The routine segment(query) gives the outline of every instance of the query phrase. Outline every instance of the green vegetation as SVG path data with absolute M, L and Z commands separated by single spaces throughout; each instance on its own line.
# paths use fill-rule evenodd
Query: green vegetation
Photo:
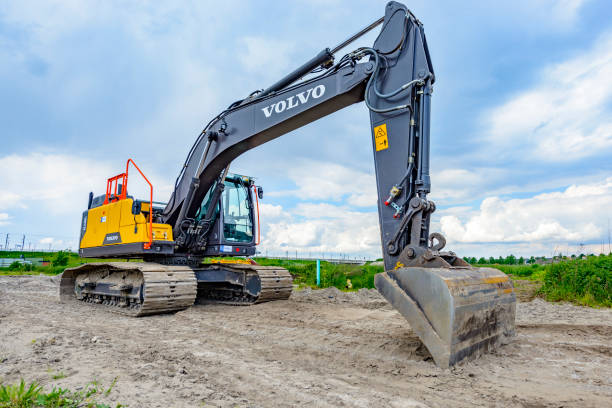
M 593 255 L 576 257 L 558 257 L 551 263 L 545 265 L 533 264 L 529 265 L 501 264 L 482 264 L 477 261 L 475 266 L 496 268 L 509 275 L 514 279 L 523 279 L 544 282 L 539 294 L 543 296 L 550 301 L 569 301 L 580 305 L 602 307 L 612 307 L 612 254 L 602 255 L 597 256 Z M 466 258 L 472 261 L 476 258 Z
M 58 251 L 55 255 L 52 262 L 53 266 L 57 266 L 66 267 L 70 259 L 70 252 L 64 251 Z
M 545 266 L 537 264 L 527 265 L 518 265 L 496 264 L 477 264 L 472 265 L 478 267 L 485 267 L 494 268 L 500 270 L 514 279 L 521 279 L 526 280 L 543 281 L 545 272 Z
M 42 259 L 48 264 L 43 266 L 35 265 L 25 262 L 14 261 L 7 267 L 0 267 L 0 275 L 26 275 L 37 274 L 56 275 L 61 273 L 67 268 L 74 267 L 87 262 L 95 262 L 106 261 L 102 259 L 87 259 L 79 257 L 77 253 L 66 251 L 59 251 L 54 253 L 46 252 L 32 252 L 10 251 L 0 251 L 0 258 L 19 258 L 25 261 L 34 258 Z M 124 258 L 119 261 L 126 261 Z
M 535 263 L 535 258 L 530 259 L 531 263 L 526 263 L 512 256 L 504 258 L 504 264 L 491 263 L 480 263 L 477 259 L 475 266 L 482 267 L 490 267 L 498 269 L 515 279 L 526 280 L 544 283 L 538 294 L 550 301 L 569 301 L 580 305 L 612 307 L 612 255 L 603 255 L 597 256 L 591 255 L 580 258 L 567 258 L 560 257 L 552 263 L 543 265 Z M 321 288 L 334 286 L 342 290 L 348 290 L 348 279 L 353 286 L 349 289 L 374 288 L 374 275 L 383 271 L 383 267 L 369 264 L 363 265 L 335 264 L 327 262 L 321 262 Z M 271 265 L 285 267 L 294 276 L 296 285 L 316 287 L 316 261 L 257 258 L 257 262 L 263 265 Z
M 352 290 L 357 290 L 361 288 L 374 288 L 374 275 L 384 271 L 383 266 L 370 265 L 338 264 L 322 261 L 321 264 L 321 283 L 320 287 L 324 288 L 334 286 L 342 290 L 347 290 L 349 285 L 347 280 L 350 280 Z M 303 286 L 316 287 L 316 261 L 300 260 L 291 260 L 260 258 L 255 258 L 256 262 L 262 265 L 280 266 L 287 269 L 294 277 L 294 283 Z
M 44 258 L 46 259 L 53 255 L 53 253 L 46 252 L 42 252 L 36 251 L 38 252 L 26 251 L 0 251 L 0 258 L 18 258 L 22 257 L 29 258 Z
M 547 265 L 542 291 L 548 300 L 555 301 L 564 300 L 587 306 L 597 306 L 612 307 L 612 255 L 604 255 L 596 256 L 592 255 L 582 259 L 575 259 Z
M 59 371 L 57 372 L 52 374 L 51 376 L 53 380 L 55 380 L 62 379 L 66 377 L 66 375 L 63 371 Z
M 481 266 L 494 264 L 497 265 L 515 265 L 534 264 L 539 259 L 544 259 L 542 258 L 537 258 L 533 257 L 526 259 L 522 257 L 517 258 L 511 254 L 505 257 L 501 257 L 496 258 L 492 257 L 486 258 L 482 257 L 478 259 L 474 257 L 464 257 L 463 259 L 467 262 L 473 265 L 477 265 Z
M 110 386 L 105 389 L 95 381 L 88 384 L 83 390 L 77 391 L 73 391 L 54 386 L 50 392 L 45 392 L 42 386 L 34 382 L 27 386 L 23 379 L 19 384 L 11 385 L 6 385 L 0 384 L 0 408 L 34 408 L 45 407 L 54 408 L 58 407 L 73 408 L 83 407 L 90 408 L 110 408 L 110 406 L 96 401 L 101 397 L 108 397 L 116 383 L 117 379 L 116 377 Z M 124 407 L 124 405 L 118 404 L 114 408 Z
M 612 307 L 612 254 L 596 256 L 592 255 L 587 256 L 555 257 L 551 263 L 543 265 L 535 263 L 542 259 L 532 257 L 527 260 L 510 255 L 504 258 L 481 258 L 469 257 L 463 258 L 474 266 L 496 268 L 509 275 L 514 279 L 529 280 L 544 283 L 539 294 L 551 301 L 570 301 L 582 305 Z M 321 288 L 334 286 L 342 290 L 357 290 L 361 288 L 374 288 L 374 275 L 383 271 L 384 267 L 367 263 L 365 265 L 337 264 L 321 261 Z M 54 253 L 0 252 L 0 258 L 19 258 L 23 255 L 25 259 L 37 257 L 51 262 L 49 266 L 36 266 L 15 261 L 7 268 L 0 268 L 0 275 L 13 274 L 35 274 L 42 273 L 52 275 L 60 274 L 65 268 L 88 262 L 104 261 L 105 260 L 79 258 L 78 254 L 64 251 Z M 296 260 L 261 258 L 255 258 L 259 264 L 285 267 L 294 277 L 294 282 L 301 286 L 316 287 L 316 260 Z

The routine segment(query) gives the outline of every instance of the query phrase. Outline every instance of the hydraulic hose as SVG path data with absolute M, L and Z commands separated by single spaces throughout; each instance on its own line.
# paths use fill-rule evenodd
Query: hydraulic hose
M 367 83 L 364 100 L 368 108 L 372 111 L 379 113 L 386 113 L 403 109 L 410 109 L 412 105 L 408 104 L 399 105 L 388 108 L 377 108 L 373 106 L 369 100 L 369 91 L 372 87 L 376 95 L 381 98 L 387 99 L 396 95 L 405 90 L 410 88 L 415 85 L 424 85 L 426 79 L 432 74 L 428 73 L 424 78 L 410 81 L 391 92 L 385 94 L 379 91 L 376 84 L 380 70 L 380 57 L 377 51 L 371 48 L 364 48 L 360 50 L 361 53 L 370 55 L 374 57 L 374 70 Z

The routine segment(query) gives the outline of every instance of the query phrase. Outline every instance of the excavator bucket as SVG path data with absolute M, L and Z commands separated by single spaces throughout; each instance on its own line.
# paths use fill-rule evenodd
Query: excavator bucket
M 483 353 L 495 349 L 498 345 L 506 343 L 515 333 L 515 314 L 516 298 L 511 280 L 503 273 L 496 269 L 461 267 L 439 268 L 404 267 L 375 275 L 375 285 L 378 290 L 407 320 L 414 331 L 425 345 L 438 366 L 447 368 L 465 359 L 474 358 Z

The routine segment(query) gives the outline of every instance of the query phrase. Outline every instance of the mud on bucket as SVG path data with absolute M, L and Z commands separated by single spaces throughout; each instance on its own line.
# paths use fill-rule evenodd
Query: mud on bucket
M 375 285 L 378 290 L 408 321 L 411 327 L 427 348 L 438 366 L 445 368 L 453 365 L 465 359 L 470 359 L 508 342 L 515 333 L 515 316 L 516 298 L 511 280 L 501 271 L 490 268 L 473 268 L 465 267 L 435 268 L 406 267 L 375 275 Z

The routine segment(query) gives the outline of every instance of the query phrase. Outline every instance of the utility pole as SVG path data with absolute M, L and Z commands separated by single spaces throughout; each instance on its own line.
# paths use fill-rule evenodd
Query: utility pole
M 9 235 L 7 232 L 5 240 L 5 244 L 4 249 L 8 251 Z

